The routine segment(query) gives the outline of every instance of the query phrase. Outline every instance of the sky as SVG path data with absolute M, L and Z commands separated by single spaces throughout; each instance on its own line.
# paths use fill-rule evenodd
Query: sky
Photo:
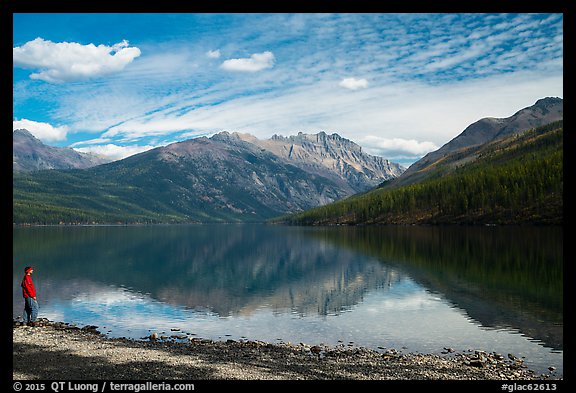
M 118 159 L 149 149 L 200 136 L 209 136 L 222 131 L 248 133 L 261 139 L 322 131 L 352 140 L 367 152 L 407 166 L 456 137 L 470 124 L 484 117 L 505 118 L 545 97 L 563 97 L 563 13 L 532 14 L 388 13 L 256 13 L 119 13 L 13 13 L 13 129 L 26 128 L 47 145 L 72 148 Z

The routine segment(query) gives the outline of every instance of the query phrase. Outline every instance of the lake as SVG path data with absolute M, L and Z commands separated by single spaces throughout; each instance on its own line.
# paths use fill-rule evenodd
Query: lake
M 146 338 L 153 332 L 218 340 L 241 339 L 316 344 L 363 346 L 379 350 L 394 349 L 406 352 L 440 353 L 447 347 L 460 352 L 477 349 L 524 357 L 527 365 L 538 372 L 547 373 L 550 366 L 556 367 L 555 375 L 563 375 L 563 229 L 559 227 L 440 227 L 406 226 L 362 227 L 293 227 L 258 224 L 209 224 L 201 225 L 14 227 L 13 232 L 13 317 L 22 315 L 23 302 L 19 285 L 25 265 L 33 266 L 41 317 L 80 325 L 96 325 L 102 333 L 112 337 Z

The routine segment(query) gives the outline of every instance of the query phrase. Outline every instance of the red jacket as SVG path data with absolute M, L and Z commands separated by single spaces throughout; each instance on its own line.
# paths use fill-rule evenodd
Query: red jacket
M 23 279 L 21 285 L 23 293 L 23 297 L 26 298 L 30 298 L 28 297 L 35 298 L 36 296 L 36 292 L 35 287 L 30 275 L 26 274 Z

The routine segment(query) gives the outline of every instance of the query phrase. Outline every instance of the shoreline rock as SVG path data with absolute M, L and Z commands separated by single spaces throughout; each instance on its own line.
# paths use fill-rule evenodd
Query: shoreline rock
M 354 380 L 532 380 L 557 379 L 553 373 L 538 375 L 527 368 L 522 360 L 510 354 L 506 356 L 477 350 L 469 353 L 447 350 L 441 354 L 404 353 L 395 349 L 388 349 L 382 352 L 367 348 L 340 344 L 335 346 L 285 343 L 270 343 L 248 339 L 216 341 L 194 337 L 178 340 L 171 338 L 163 339 L 153 333 L 145 340 L 107 337 L 98 331 L 96 326 L 79 327 L 65 323 L 40 320 L 36 327 L 29 327 L 17 322 L 13 322 L 13 378 L 17 380 L 38 379 L 154 380 L 159 379 L 192 380 L 225 379 L 269 380 L 273 379 L 290 380 L 296 379 L 317 380 L 347 379 Z

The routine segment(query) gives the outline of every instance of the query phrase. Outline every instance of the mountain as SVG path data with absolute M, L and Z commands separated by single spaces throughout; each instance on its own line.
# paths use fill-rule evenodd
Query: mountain
M 420 173 L 414 171 L 407 180 L 402 179 L 405 175 L 385 183 L 374 190 L 291 216 L 279 218 L 277 222 L 304 225 L 349 224 L 437 224 L 441 223 L 458 224 L 561 224 L 563 220 L 563 119 L 533 129 L 508 131 L 515 128 L 499 127 L 486 142 L 451 151 L 422 169 Z M 487 139 L 485 134 L 478 139 Z
M 476 150 L 487 143 L 503 139 L 511 135 L 520 134 L 528 130 L 563 119 L 563 102 L 561 98 L 548 97 L 539 100 L 532 106 L 522 109 L 508 118 L 484 118 L 470 125 L 460 134 L 437 150 L 426 155 L 421 159 L 410 166 L 399 178 L 394 181 L 394 185 L 405 185 L 414 183 L 433 173 L 442 164 L 445 169 L 455 168 L 464 163 L 472 161 L 477 158 Z
M 231 133 L 224 132 L 215 136 L 220 140 L 225 140 L 229 143 L 238 140 L 253 144 L 274 154 L 287 162 L 297 166 L 309 172 L 325 176 L 332 174 L 339 178 L 344 179 L 355 192 L 360 192 L 368 190 L 378 184 L 379 179 L 388 180 L 399 176 L 404 172 L 405 168 L 382 157 L 370 155 L 363 152 L 361 147 L 355 143 L 336 134 L 329 135 L 324 132 L 320 132 L 316 134 L 305 134 L 301 132 L 294 136 L 284 137 L 280 135 L 274 135 L 271 139 L 261 140 L 249 134 Z
M 77 169 L 86 168 L 105 163 L 110 162 L 108 159 L 90 154 L 78 152 L 71 148 L 62 148 L 47 146 L 25 129 L 13 130 L 13 171 L 32 171 L 48 169 Z
M 369 189 L 401 172 L 403 168 L 386 160 L 363 153 L 357 145 L 336 135 L 300 135 L 294 139 L 276 137 L 274 141 L 259 141 L 253 136 L 222 132 L 210 138 L 201 137 L 150 150 L 118 161 L 81 170 L 65 171 L 45 171 L 30 173 L 15 173 L 13 184 L 14 223 L 95 222 L 195 222 L 226 221 L 260 221 L 279 215 L 293 213 L 328 203 Z M 300 154 L 283 155 L 281 146 Z

